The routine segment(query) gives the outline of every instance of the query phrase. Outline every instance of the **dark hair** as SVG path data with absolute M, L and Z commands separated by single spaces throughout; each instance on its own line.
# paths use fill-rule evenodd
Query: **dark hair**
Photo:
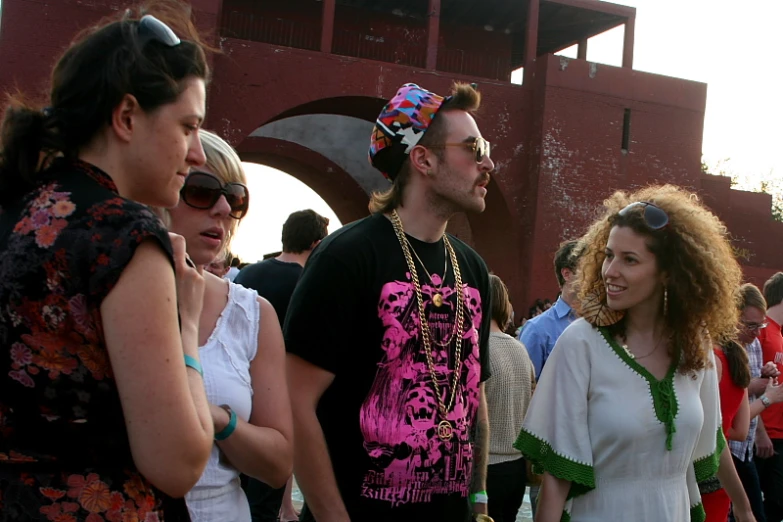
M 765 283 L 763 287 L 763 292 L 767 307 L 771 307 L 783 302 L 783 272 L 778 272 L 769 278 Z
M 474 114 L 478 111 L 481 101 L 481 95 L 471 84 L 456 82 L 452 85 L 451 97 L 442 104 L 431 124 L 422 137 L 418 144 L 425 147 L 442 144 L 448 131 L 445 119 L 437 117 L 446 112 L 459 110 Z M 385 191 L 372 193 L 369 207 L 370 213 L 387 213 L 403 205 L 402 194 L 411 174 L 411 163 L 406 157 L 401 168 L 391 187 Z M 443 158 L 443 151 L 439 149 L 433 149 L 433 153 L 439 158 Z
M 293 212 L 287 219 L 283 226 L 282 235 L 283 252 L 298 254 L 310 249 L 313 243 L 321 240 L 328 235 L 328 229 L 329 219 L 318 214 L 310 209 Z
M 189 6 L 174 0 L 153 0 L 141 7 L 136 18 L 127 9 L 119 20 L 107 21 L 82 32 L 60 58 L 52 73 L 48 106 L 44 109 L 29 102 L 20 94 L 11 96 L 0 127 L 0 204 L 15 201 L 34 186 L 36 174 L 47 166 L 53 156 L 77 157 L 80 150 L 91 142 L 102 128 L 110 122 L 112 112 L 127 94 L 133 95 L 143 110 L 150 112 L 177 99 L 183 89 L 183 80 L 192 77 L 208 79 L 209 70 L 205 54 L 205 48 L 191 20 L 191 10 Z M 183 38 L 178 45 L 171 47 L 152 38 L 142 45 L 138 37 L 139 19 L 146 14 L 154 15 Z
M 565 280 L 562 275 L 562 269 L 569 269 L 573 272 L 575 272 L 578 265 L 579 257 L 579 249 L 576 249 L 579 240 L 569 240 L 561 244 L 554 258 L 554 267 L 559 286 L 561 289 L 565 284 Z
M 489 279 L 491 294 L 491 307 L 492 319 L 496 321 L 501 330 L 505 330 L 511 322 L 512 318 L 512 306 L 509 299 L 508 289 L 503 281 L 496 274 L 490 274 Z
M 726 357 L 729 367 L 728 371 L 732 381 L 737 386 L 741 388 L 747 388 L 751 380 L 751 373 L 748 355 L 744 347 L 735 341 L 729 341 L 721 346 L 722 351 Z

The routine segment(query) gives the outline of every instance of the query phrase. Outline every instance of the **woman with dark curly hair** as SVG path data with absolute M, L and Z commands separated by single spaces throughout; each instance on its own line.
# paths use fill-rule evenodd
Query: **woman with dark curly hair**
M 579 272 L 580 319 L 567 328 L 551 353 L 516 445 L 544 474 L 536 522 L 560 521 L 562 516 L 574 522 L 617 520 L 653 520 L 660 522 L 704 521 L 704 514 L 697 483 L 716 474 L 737 503 L 735 513 L 740 521 L 754 520 L 730 457 L 720 425 L 718 383 L 712 347 L 734 338 L 739 314 L 735 304 L 742 272 L 732 253 L 725 226 L 700 203 L 697 196 L 669 185 L 646 188 L 632 194 L 617 192 L 604 202 L 605 212 L 585 234 Z

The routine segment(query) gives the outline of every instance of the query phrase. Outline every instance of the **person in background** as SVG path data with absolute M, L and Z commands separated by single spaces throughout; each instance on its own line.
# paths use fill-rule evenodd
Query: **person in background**
M 536 372 L 536 379 L 540 377 L 541 372 L 557 340 L 568 325 L 575 320 L 576 315 L 573 309 L 576 301 L 574 282 L 579 257 L 577 248 L 578 240 L 571 240 L 563 243 L 555 254 L 554 261 L 554 267 L 559 287 L 561 288 L 562 294 L 553 306 L 525 322 L 518 339 L 527 349 Z
M 211 274 L 205 274 L 206 285 L 198 335 L 200 356 L 203 362 L 204 378 L 216 439 L 207 467 L 196 486 L 185 496 L 193 522 L 224 520 L 235 522 L 250 522 L 251 516 L 247 498 L 241 487 L 239 475 L 243 473 L 279 487 L 284 484 L 292 469 L 292 422 L 285 371 L 285 349 L 276 313 L 270 303 L 251 290 Z M 200 134 L 206 157 L 206 164 L 200 168 L 191 170 L 182 189 L 179 203 L 167 212 L 170 230 L 186 238 L 188 254 L 196 265 L 206 265 L 215 259 L 226 259 L 231 240 L 249 207 L 249 196 L 241 161 L 229 144 L 213 133 L 202 130 Z
M 229 281 L 234 282 L 240 271 L 239 267 L 241 264 L 241 260 L 236 256 L 228 252 L 226 258 L 228 264 L 228 268 L 226 276 L 225 276 Z
M 783 518 L 783 404 L 770 405 L 761 414 L 762 419 L 757 426 L 756 457 L 755 461 L 764 497 L 765 514 L 767 522 L 781 522 Z M 783 335 L 781 335 L 781 324 L 783 324 L 783 273 L 779 272 L 768 279 L 763 286 L 764 297 L 767 303 L 766 320 L 767 325 L 759 334 L 764 363 L 771 363 L 775 365 L 778 372 L 783 372 Z
M 512 320 L 512 309 L 506 286 L 498 276 L 490 274 L 490 282 L 492 299 L 489 347 L 492 378 L 485 384 L 490 425 L 490 442 L 487 478 L 487 495 L 491 500 L 488 505 L 489 516 L 496 522 L 514 522 L 523 500 L 526 488 L 526 465 L 521 453 L 513 445 L 520 430 L 535 386 L 535 372 L 525 347 L 514 338 L 504 333 L 504 329 Z
M 295 212 L 289 215 L 282 228 L 282 241 L 283 251 L 275 256 L 243 268 L 236 280 L 237 284 L 256 290 L 261 296 L 269 300 L 276 311 L 282 328 L 284 323 L 290 299 L 303 268 L 313 250 L 328 233 L 329 219 L 318 214 L 310 209 Z M 244 487 L 249 499 L 254 522 L 291 522 L 299 519 L 292 501 L 292 476 L 283 488 L 275 489 L 250 477 L 245 482 Z
M 235 282 L 256 291 L 271 302 L 277 312 L 281 325 L 284 323 L 289 302 L 304 266 L 313 250 L 328 234 L 329 219 L 318 214 L 310 209 L 295 212 L 289 215 L 282 228 L 282 239 L 283 251 L 274 257 L 246 266 L 237 277 Z
M 205 266 L 205 270 L 210 273 L 220 278 L 226 278 L 230 268 L 228 258 L 229 260 L 229 255 L 220 255 Z
M 553 306 L 525 322 L 519 334 L 519 340 L 527 349 L 534 367 L 536 381 L 540 378 L 541 372 L 555 344 L 562 333 L 576 318 L 574 307 L 577 301 L 575 284 L 576 278 L 576 271 L 579 260 L 579 248 L 577 240 L 570 240 L 562 243 L 556 253 L 553 261 L 555 274 L 561 291 L 561 295 Z M 535 516 L 539 487 L 531 482 L 530 497 L 533 514 Z
M 53 69 L 48 107 L 35 107 L 14 96 L 5 112 L 1 128 L 0 179 L 0 406 L 0 521 L 75 520 L 187 520 L 188 510 L 182 497 L 193 487 L 207 465 L 214 431 L 199 362 L 198 339 L 204 282 L 201 272 L 187 257 L 183 237 L 170 235 L 149 206 L 174 207 L 188 171 L 205 163 L 198 130 L 205 115 L 205 81 L 209 74 L 204 48 L 191 22 L 189 9 L 178 2 L 150 1 L 141 14 L 128 10 L 114 20 L 85 30 L 65 52 Z
M 757 522 L 765 522 L 765 517 L 760 483 L 754 460 L 754 446 L 757 428 L 760 418 L 753 414 L 760 404 L 765 409 L 764 402 L 757 402 L 762 395 L 772 404 L 780 402 L 783 397 L 783 389 L 770 380 L 778 375 L 774 364 L 764 365 L 761 345 L 757 336 L 766 326 L 766 302 L 760 290 L 750 282 L 740 286 L 740 305 L 741 313 L 738 331 L 738 341 L 746 350 L 751 379 L 748 391 L 749 409 L 754 409 L 749 415 L 750 419 L 747 437 L 740 440 L 729 440 L 729 445 L 736 470 L 743 484 Z M 730 520 L 735 520 L 730 514 Z M 768 390 L 770 385 L 775 387 Z

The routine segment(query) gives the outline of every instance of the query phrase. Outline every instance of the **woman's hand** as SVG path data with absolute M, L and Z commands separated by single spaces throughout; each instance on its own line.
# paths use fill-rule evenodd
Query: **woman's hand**
M 783 386 L 776 383 L 776 379 L 770 378 L 764 392 L 764 396 L 766 396 L 772 404 L 783 402 Z
M 169 233 L 173 249 L 175 267 L 178 307 L 182 326 L 193 326 L 198 327 L 198 323 L 202 309 L 205 284 L 201 267 L 196 267 L 187 255 L 185 238 L 180 235 Z
M 762 367 L 761 374 L 762 377 L 771 377 L 775 378 L 779 376 L 780 372 L 777 367 L 775 363 L 771 361 L 769 361 Z

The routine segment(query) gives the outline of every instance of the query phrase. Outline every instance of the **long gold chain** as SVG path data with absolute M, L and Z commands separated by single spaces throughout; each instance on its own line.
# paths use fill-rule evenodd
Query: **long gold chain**
M 391 219 L 394 229 L 403 251 L 413 283 L 418 305 L 418 311 L 422 341 L 424 346 L 428 367 L 438 403 L 440 417 L 445 420 L 448 413 L 453 408 L 461 370 L 461 353 L 463 332 L 464 312 L 462 279 L 455 252 L 446 234 L 442 237 L 450 257 L 455 277 L 455 284 L 457 291 L 457 307 L 456 314 L 457 332 L 455 344 L 455 365 L 451 392 L 448 406 L 444 405 L 433 362 L 429 323 L 426 318 L 421 287 L 416 269 L 407 242 L 401 220 L 395 209 L 391 214 Z
M 431 276 L 426 267 L 408 238 L 406 237 L 406 242 L 410 250 L 423 268 L 429 279 L 432 287 L 436 290 L 436 294 L 433 298 L 433 302 L 438 309 L 442 304 L 443 287 L 445 284 L 449 256 L 445 240 L 444 243 L 444 268 L 440 286 L 436 286 Z M 443 341 L 439 340 L 432 336 L 431 341 L 437 345 L 444 348 L 449 347 L 457 331 L 457 323 L 455 321 L 450 333 Z M 441 301 L 435 301 L 440 297 Z

